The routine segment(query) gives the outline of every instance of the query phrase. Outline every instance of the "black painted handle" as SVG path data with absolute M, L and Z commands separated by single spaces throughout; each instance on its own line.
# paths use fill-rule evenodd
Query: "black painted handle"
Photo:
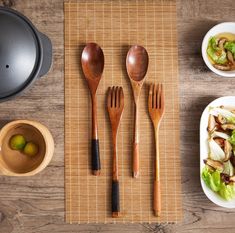
M 92 143 L 91 147 L 92 146 L 91 150 L 92 154 L 92 158 L 90 159 L 92 159 L 91 164 L 92 162 L 92 170 L 94 175 L 100 175 L 101 166 L 100 162 L 99 147 L 99 140 L 97 139 L 92 139 Z
M 52 63 L 52 44 L 50 39 L 44 34 L 40 32 L 39 31 L 39 35 L 42 43 L 42 50 L 41 52 L 43 57 L 42 64 L 38 77 L 41 77 L 47 73 L 48 73 L 51 67 Z
M 113 213 L 117 213 L 120 212 L 119 196 L 119 181 L 112 181 L 112 211 Z

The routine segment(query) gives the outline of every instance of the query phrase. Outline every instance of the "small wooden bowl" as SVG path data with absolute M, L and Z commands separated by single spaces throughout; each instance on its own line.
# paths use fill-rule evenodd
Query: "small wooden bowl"
M 0 131 L 0 170 L 4 175 L 13 176 L 31 176 L 36 174 L 44 169 L 48 165 L 52 158 L 54 150 L 54 143 L 52 135 L 49 131 L 45 126 L 38 122 L 26 120 L 16 120 L 18 121 L 13 121 L 5 125 Z M 9 143 L 12 136 L 17 134 L 20 134 L 24 136 L 27 141 L 31 141 L 38 145 L 38 153 L 34 156 L 30 156 L 26 155 L 19 151 L 11 149 Z

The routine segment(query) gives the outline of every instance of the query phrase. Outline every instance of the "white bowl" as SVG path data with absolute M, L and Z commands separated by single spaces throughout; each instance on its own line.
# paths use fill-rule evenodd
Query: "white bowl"
M 207 51 L 208 44 L 210 37 L 214 36 L 221 33 L 231 33 L 235 34 L 235 22 L 226 22 L 218 24 L 210 29 L 205 36 L 202 43 L 202 49 L 201 47 L 202 52 L 202 56 L 204 61 L 209 69 L 218 75 L 226 77 L 235 77 L 235 71 L 222 71 L 215 68 L 213 66 L 209 60 L 207 55 Z
M 203 161 L 203 160 L 208 158 L 208 154 L 209 150 L 207 141 L 208 139 L 208 133 L 207 129 L 208 123 L 209 111 L 210 107 L 217 107 L 222 105 L 226 107 L 233 107 L 235 110 L 235 96 L 225 96 L 227 97 L 222 97 L 215 100 L 210 103 L 204 110 L 201 117 L 200 126 L 200 175 L 201 185 L 203 190 L 205 194 L 211 201 L 220 206 L 228 208 L 235 208 L 235 199 L 234 199 L 227 201 L 222 198 L 216 193 L 207 187 L 201 176 L 202 172 L 202 168 L 203 169 L 205 165 Z

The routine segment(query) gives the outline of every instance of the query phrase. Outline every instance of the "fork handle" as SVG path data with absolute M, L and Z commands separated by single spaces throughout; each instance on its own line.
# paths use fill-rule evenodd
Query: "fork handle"
M 154 180 L 154 188 L 153 203 L 153 208 L 155 216 L 159 217 L 161 213 L 161 195 L 160 180 Z
M 118 163 L 117 144 L 117 128 L 113 127 L 115 128 L 112 128 L 112 132 L 113 148 L 113 158 L 112 179 L 112 194 L 111 199 L 112 213 L 112 217 L 114 218 L 119 217 L 120 213 L 119 190 L 118 171 Z
M 160 160 L 159 155 L 160 157 L 159 148 L 159 124 L 158 124 L 154 127 L 155 129 L 155 151 L 156 155 L 155 162 L 155 172 L 154 189 L 153 207 L 155 215 L 156 216 L 160 216 L 161 210 L 161 196 L 160 179 Z
M 117 180 L 112 180 L 112 217 L 119 217 L 120 211 L 119 193 L 119 181 Z

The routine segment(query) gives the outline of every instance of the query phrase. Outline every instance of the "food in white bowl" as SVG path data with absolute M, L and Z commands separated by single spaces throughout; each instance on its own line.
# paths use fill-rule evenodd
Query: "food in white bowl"
M 235 70 L 235 34 L 229 33 L 222 33 L 217 35 L 210 38 L 208 43 L 207 52 L 208 57 L 211 63 L 216 69 L 224 71 L 228 71 Z
M 214 203 L 223 207 L 231 208 L 235 208 L 235 96 L 230 96 L 228 97 L 222 97 L 215 100 L 206 107 L 201 117 L 200 130 L 200 169 L 201 183 L 203 190 L 208 198 Z
M 202 45 L 202 55 L 205 62 L 209 69 L 210 69 L 215 73 L 222 76 L 227 77 L 235 77 L 235 22 L 225 22 L 227 23 L 222 23 L 215 26 L 208 31 L 203 40 Z

